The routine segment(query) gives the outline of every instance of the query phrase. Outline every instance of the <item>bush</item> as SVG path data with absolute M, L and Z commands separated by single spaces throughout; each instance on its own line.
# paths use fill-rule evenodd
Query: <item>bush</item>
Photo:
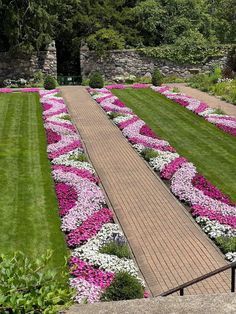
M 123 300 L 136 299 L 143 298 L 144 293 L 144 289 L 139 280 L 126 272 L 121 272 L 117 274 L 116 274 L 115 278 L 111 284 L 106 290 L 102 296 L 101 300 L 104 301 L 116 301 Z
M 125 83 L 128 84 L 133 84 L 136 80 L 136 76 L 132 75 L 127 76 L 129 77 L 125 77 Z
M 210 75 L 211 82 L 214 84 L 216 84 L 218 81 L 222 76 L 222 72 L 220 67 L 215 67 L 213 71 Z
M 216 243 L 220 248 L 223 252 L 225 254 L 229 252 L 235 252 L 236 250 L 236 237 L 226 237 L 220 236 L 222 237 L 217 237 L 215 240 Z
M 152 149 L 148 148 L 144 149 L 141 153 L 141 154 L 146 161 L 150 161 L 151 158 L 154 158 L 158 156 L 158 153 Z
M 97 72 L 93 72 L 90 76 L 89 85 L 91 88 L 102 88 L 104 85 L 104 81 L 102 76 L 100 72 L 99 71 L 95 71 Z
M 73 292 L 66 283 L 69 275 L 64 272 L 52 271 L 47 268 L 52 254 L 49 250 L 47 253 L 34 261 L 30 261 L 24 254 L 19 252 L 11 256 L 0 255 L 0 313 L 57 313 L 61 308 L 61 310 L 70 305 Z
M 60 119 L 68 121 L 71 121 L 71 119 L 70 115 L 65 115 L 61 117 L 60 118 Z M 58 97 L 60 97 L 59 95 Z M 55 96 L 56 98 L 56 95 Z
M 152 84 L 155 86 L 160 86 L 163 82 L 163 76 L 159 70 L 157 69 L 155 69 L 152 75 Z
M 90 50 L 94 50 L 98 53 L 96 54 L 102 55 L 106 53 L 106 51 L 117 49 L 124 49 L 125 45 L 125 40 L 124 36 L 112 28 L 102 28 L 97 31 L 93 34 L 89 36 L 88 36 L 86 41 Z
M 109 114 L 109 118 L 113 120 L 114 119 L 117 117 L 122 116 L 123 116 L 123 115 L 117 112 L 110 112 Z
M 105 246 L 100 249 L 100 253 L 108 254 L 111 255 L 115 255 L 119 257 L 120 258 L 126 258 L 130 259 L 131 257 L 129 248 L 127 244 L 118 244 L 118 243 L 114 241 L 114 242 L 109 243 L 105 245 Z
M 83 153 L 78 153 L 80 154 L 73 155 L 69 158 L 73 160 L 75 161 L 86 162 L 88 161 L 87 156 Z
M 57 85 L 57 83 L 54 77 L 53 77 L 49 75 L 47 75 L 44 80 L 44 88 L 48 90 L 55 89 Z
M 44 73 L 43 75 L 42 71 L 36 71 L 34 74 L 33 79 L 34 83 L 38 84 L 36 83 L 42 83 L 44 79 Z

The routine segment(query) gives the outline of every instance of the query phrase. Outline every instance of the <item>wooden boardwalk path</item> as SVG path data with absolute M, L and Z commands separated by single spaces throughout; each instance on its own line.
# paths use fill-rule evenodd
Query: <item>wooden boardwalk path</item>
M 156 296 L 160 293 L 215 269 L 226 264 L 224 257 L 201 230 L 183 206 L 179 203 L 162 182 L 135 151 L 123 136 L 119 129 L 111 122 L 103 111 L 92 99 L 84 87 L 69 86 L 61 88 L 63 96 L 68 106 L 73 120 L 77 126 L 93 165 L 97 171 L 110 202 L 128 240 L 140 269 L 152 294 Z M 230 273 L 223 273 L 187 289 L 186 293 L 193 294 L 230 292 Z

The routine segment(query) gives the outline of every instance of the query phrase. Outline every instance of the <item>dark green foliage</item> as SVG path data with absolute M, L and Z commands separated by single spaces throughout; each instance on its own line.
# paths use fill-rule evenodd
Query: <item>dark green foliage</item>
M 141 154 L 144 158 L 146 161 L 150 161 L 151 158 L 154 158 L 158 156 L 158 153 L 155 151 L 149 148 L 144 149 L 141 153 Z
M 136 90 L 134 89 L 126 89 L 122 90 L 113 90 L 113 93 L 130 108 L 159 136 L 163 139 L 168 141 L 176 149 L 179 154 L 195 164 L 199 172 L 205 176 L 210 182 L 219 188 L 223 192 L 231 197 L 233 201 L 236 201 L 236 183 L 235 179 L 236 173 L 236 138 L 231 135 L 224 132 L 187 109 L 175 103 L 163 96 L 149 89 Z
M 120 258 L 126 258 L 130 259 L 131 257 L 129 248 L 127 244 L 119 244 L 116 242 L 111 242 L 107 244 L 100 249 L 100 253 L 102 253 L 111 255 L 115 255 L 119 257 Z
M 47 1 L 43 0 L 39 1 L 23 1 L 25 0 L 12 1 L 2 0 L 0 3 L 0 20 L 2 21 L 1 28 L 1 38 L 3 41 L 1 47 L 4 46 L 6 50 L 10 49 L 13 53 L 19 52 L 30 53 L 36 50 L 43 49 L 52 41 L 57 20 L 60 0 L 56 2 L 52 0 Z
M 220 247 L 224 254 L 228 253 L 229 252 L 235 252 L 236 250 L 236 237 L 226 237 L 220 236 L 222 237 L 217 237 L 215 240 L 216 244 Z
M 163 76 L 161 72 L 157 69 L 155 69 L 152 75 L 152 84 L 155 86 L 160 86 L 162 84 L 163 80 Z
M 231 70 L 231 76 L 227 75 L 225 75 L 225 77 L 232 78 L 233 78 L 232 73 L 232 72 L 236 72 L 236 45 L 233 45 L 230 51 L 229 50 L 228 59 L 227 66 L 228 70 Z
M 104 52 L 108 50 L 119 49 L 123 49 L 125 46 L 125 40 L 123 35 L 122 35 L 118 32 L 112 29 L 108 29 L 104 28 L 99 30 L 96 33 L 89 36 L 86 41 L 88 45 L 91 50 L 96 50 L 99 54 L 103 54 Z
M 89 85 L 91 88 L 102 88 L 104 85 L 104 81 L 102 76 L 100 72 L 99 71 L 95 71 L 97 72 L 93 72 L 90 76 Z
M 0 260 L 0 313 L 7 313 L 56 313 L 72 303 L 71 300 L 73 292 L 66 283 L 60 282 L 60 278 L 68 278 L 68 273 L 59 269 L 49 270 L 48 265 L 52 255 L 49 250 L 46 254 L 33 261 L 22 253 L 18 252 L 11 256 L 1 255 Z
M 236 41 L 236 22 L 234 10 L 236 0 L 201 0 L 197 1 L 187 0 L 174 0 L 170 1 L 162 0 L 135 0 L 131 1 L 123 0 L 114 1 L 110 0 L 86 0 L 82 1 L 76 0 L 63 1 L 59 0 L 24 1 L 24 0 L 13 1 L 1 0 L 0 5 L 0 18 L 2 22 L 0 32 L 0 49 L 5 50 L 29 52 L 43 49 L 55 38 L 58 49 L 59 63 L 59 73 L 62 65 L 70 72 L 74 72 L 79 65 L 79 52 L 81 45 L 87 42 L 91 48 L 101 51 L 114 48 L 131 47 L 157 46 L 179 42 L 186 46 L 186 56 L 191 49 L 190 41 L 194 43 L 195 35 L 201 37 L 209 43 L 231 43 Z M 68 68 L 67 59 L 73 60 L 75 67 Z M 194 48 L 197 56 L 202 51 Z
M 55 89 L 57 85 L 57 83 L 54 77 L 53 77 L 49 75 L 47 75 L 44 80 L 44 88 L 48 90 Z
M 144 289 L 138 279 L 125 272 L 121 272 L 117 274 L 116 274 L 115 278 L 111 285 L 107 288 L 105 292 L 102 296 L 102 300 L 105 301 L 113 301 L 126 300 L 143 298 L 144 290 Z

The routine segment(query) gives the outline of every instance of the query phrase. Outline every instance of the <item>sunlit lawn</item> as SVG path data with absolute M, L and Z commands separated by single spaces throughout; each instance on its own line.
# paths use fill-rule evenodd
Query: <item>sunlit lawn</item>
M 194 163 L 197 167 L 198 171 L 224 192 L 229 195 L 236 202 L 236 138 L 220 130 L 216 127 L 190 111 L 184 108 L 163 96 L 149 89 L 125 89 L 123 90 L 113 90 L 113 93 L 117 96 L 154 130 L 161 138 L 167 140 L 172 146 L 176 148 L 178 153 Z
M 64 262 L 64 257 L 68 255 L 63 234 L 60 229 L 60 220 L 58 214 L 58 207 L 52 179 L 51 175 L 50 164 L 47 157 L 46 148 L 46 140 L 42 117 L 42 112 L 38 94 L 16 93 L 9 94 L 0 94 L 0 174 L 0 209 L 1 213 L 0 234 L 0 253 L 10 253 L 16 251 L 21 251 L 34 258 L 40 255 L 49 249 L 54 251 L 52 262 L 53 267 L 61 266 Z

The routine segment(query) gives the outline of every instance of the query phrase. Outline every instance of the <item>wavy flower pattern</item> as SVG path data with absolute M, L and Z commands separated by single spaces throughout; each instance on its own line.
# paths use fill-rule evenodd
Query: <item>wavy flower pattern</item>
M 61 228 L 65 233 L 68 246 L 73 249 L 69 263 L 71 276 L 70 285 L 77 290 L 75 301 L 79 303 L 87 302 L 92 303 L 99 301 L 101 296 L 106 288 L 110 285 L 118 272 L 122 271 L 126 271 L 139 279 L 144 287 L 144 283 L 138 276 L 138 269 L 132 260 L 115 256 L 100 253 L 99 250 L 102 246 L 112 241 L 118 241 L 127 242 L 119 226 L 113 222 L 113 212 L 107 207 L 103 193 L 99 185 L 99 178 L 96 176 L 95 171 L 91 164 L 85 161 L 83 162 L 79 160 L 80 155 L 84 153 L 81 140 L 73 124 L 68 118 L 69 114 L 63 98 L 54 96 L 58 93 L 58 90 L 52 90 L 48 91 L 35 88 L 27 89 L 16 89 L 21 92 L 35 92 L 39 93 L 42 106 L 44 123 L 48 143 L 47 152 L 52 165 L 52 175 L 55 182 L 55 187 L 60 211 L 59 212 L 62 222 Z M 0 93 L 10 93 L 17 90 L 15 89 L 0 89 Z M 121 102 L 117 101 L 115 106 L 119 108 L 125 107 Z M 107 98 L 105 94 L 104 102 Z M 144 297 L 148 294 L 145 292 Z
M 112 120 L 121 130 L 123 134 L 140 154 L 146 149 L 152 148 L 157 153 L 157 157 L 150 159 L 149 163 L 152 168 L 159 173 L 161 178 L 170 181 L 170 188 L 173 194 L 180 200 L 188 204 L 191 208 L 193 215 L 204 231 L 212 238 L 219 236 L 236 236 L 236 206 L 228 196 L 224 194 L 201 175 L 197 171 L 196 167 L 185 158 L 177 154 L 175 150 L 168 142 L 161 139 L 137 116 L 128 108 L 123 106 L 119 108 L 115 104 L 119 103 L 118 98 L 112 94 L 112 89 L 123 89 L 128 87 L 124 85 L 111 85 L 106 88 L 100 89 L 88 89 L 90 94 L 107 113 L 110 116 L 113 111 L 119 114 Z M 214 109 L 210 108 L 205 104 L 188 96 L 171 92 L 169 87 L 164 86 L 158 87 L 150 86 L 153 90 L 158 92 L 175 101 L 195 113 L 202 116 L 207 120 L 235 136 L 236 124 L 236 118 L 216 114 Z M 232 260 L 233 253 L 228 255 Z
M 188 96 L 184 94 L 176 93 L 172 92 L 170 87 L 165 86 L 157 87 L 152 86 L 151 88 L 155 91 L 174 101 L 184 107 L 190 110 L 196 114 L 202 116 L 209 122 L 216 125 L 217 127 L 226 132 L 232 134 L 230 135 L 236 136 L 236 118 L 226 115 L 221 114 L 217 114 L 217 110 L 209 107 L 206 103 L 200 101 Z
M 126 241 L 118 225 L 113 222 L 113 215 L 111 210 L 107 208 L 105 198 L 99 186 L 99 178 L 97 177 L 93 168 L 87 161 L 81 162 L 78 157 L 83 153 L 82 142 L 73 124 L 68 118 L 68 111 L 62 98 L 55 97 L 57 90 L 49 92 L 40 90 L 39 94 L 43 109 L 44 124 L 46 131 L 48 142 L 48 156 L 52 164 L 52 174 L 54 179 L 62 223 L 61 228 L 66 234 L 66 238 L 68 246 L 73 249 L 69 264 L 72 277 L 70 281 L 71 286 L 75 288 L 77 292 L 75 299 L 78 303 L 88 302 L 92 303 L 98 301 L 104 291 L 111 283 L 118 271 L 127 271 L 138 278 L 138 271 L 133 261 L 106 254 L 99 253 L 99 248 L 104 244 L 116 240 L 117 236 Z M 115 106 L 122 109 L 124 105 L 117 100 Z M 106 102 L 108 95 L 103 95 L 103 101 Z

